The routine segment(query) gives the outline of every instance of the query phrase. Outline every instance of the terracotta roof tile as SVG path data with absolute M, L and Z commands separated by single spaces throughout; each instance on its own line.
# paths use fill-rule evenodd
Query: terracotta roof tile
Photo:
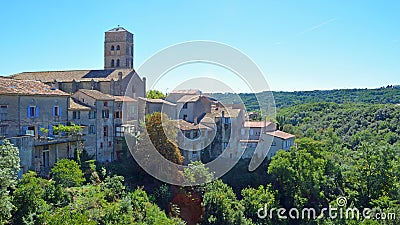
M 70 103 L 69 110 L 76 111 L 87 111 L 91 110 L 91 107 L 88 106 L 83 104 L 72 98 L 70 98 Z
M 118 102 L 135 102 L 138 101 L 130 97 L 126 96 L 114 96 L 115 101 Z
M 105 94 L 96 90 L 81 89 L 77 91 L 80 92 L 94 99 L 99 100 L 103 100 L 110 101 L 114 100 L 114 97 L 111 95 Z
M 287 139 L 293 138 L 296 136 L 282 131 L 277 130 L 277 131 L 270 132 L 266 132 L 266 134 L 276 137 L 286 140 Z
M 57 89 L 53 89 L 49 86 L 38 81 L 28 80 L 17 80 L 8 78 L 0 77 L 0 94 L 17 95 L 38 95 L 61 96 L 69 96 L 69 94 Z

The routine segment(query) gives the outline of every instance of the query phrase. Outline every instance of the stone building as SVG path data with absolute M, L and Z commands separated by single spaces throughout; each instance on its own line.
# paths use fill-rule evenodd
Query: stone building
M 94 156 L 95 160 L 101 162 L 110 162 L 115 159 L 116 153 L 114 148 L 115 126 L 114 116 L 115 106 L 115 100 L 113 96 L 99 92 L 100 91 L 94 90 L 81 89 L 72 95 L 73 99 L 80 104 L 84 104 L 88 106 L 92 109 L 89 113 L 88 118 L 81 117 L 80 121 L 76 121 L 80 124 L 89 123 L 88 132 L 95 135 L 95 138 L 85 138 L 85 147 L 87 150 L 89 155 Z
M 61 124 L 66 125 L 68 121 L 69 94 L 61 91 L 53 89 L 47 85 L 37 81 L 28 81 L 16 80 L 5 78 L 0 78 L 0 106 L 1 110 L 0 123 L 1 131 L 0 136 L 8 139 L 19 148 L 21 161 L 21 172 L 25 172 L 28 170 L 33 170 L 40 174 L 46 174 L 49 170 L 59 158 L 68 158 L 73 157 L 74 151 L 78 146 L 79 139 L 79 135 L 57 135 L 53 132 L 53 128 Z

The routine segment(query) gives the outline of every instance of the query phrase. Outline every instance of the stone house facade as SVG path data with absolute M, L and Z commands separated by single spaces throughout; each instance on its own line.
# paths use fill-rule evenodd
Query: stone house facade
M 2 113 L 0 123 L 2 130 L 1 136 L 8 139 L 20 149 L 21 163 L 21 171 L 33 170 L 41 174 L 46 174 L 49 170 L 59 158 L 72 158 L 80 137 L 71 135 L 57 135 L 53 132 L 53 128 L 61 124 L 66 125 L 68 121 L 69 94 L 61 91 L 53 89 L 49 86 L 37 81 L 24 81 L 5 78 L 0 78 L 0 106 Z

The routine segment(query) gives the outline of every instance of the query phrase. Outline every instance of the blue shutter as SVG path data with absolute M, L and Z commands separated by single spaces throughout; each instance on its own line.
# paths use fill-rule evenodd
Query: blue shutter
M 62 110 L 60 105 L 58 109 L 59 109 L 59 115 L 61 118 L 62 114 Z
M 36 113 L 36 117 L 39 117 L 39 108 L 40 107 L 36 106 L 36 111 L 35 109 Z
M 52 116 L 55 116 L 55 106 L 53 106 L 52 111 Z
M 49 132 L 48 130 L 48 135 L 49 137 L 53 137 L 54 133 L 53 135 L 53 125 L 49 125 L 48 128 Z
M 28 126 L 23 126 L 23 134 L 21 135 L 26 135 L 26 131 L 28 130 Z M 28 107 L 28 109 L 29 109 L 29 108 Z
M 27 110 L 27 114 L 28 118 L 31 118 L 30 111 L 30 107 L 28 106 Z

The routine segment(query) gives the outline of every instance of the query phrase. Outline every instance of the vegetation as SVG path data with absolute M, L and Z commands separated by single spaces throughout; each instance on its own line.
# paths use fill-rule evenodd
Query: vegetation
M 242 160 L 229 172 L 215 181 L 205 165 L 199 162 L 192 163 L 181 173 L 187 187 L 178 187 L 160 182 L 150 176 L 131 158 L 101 166 L 87 157 L 76 157 L 77 162 L 70 160 L 60 160 L 51 171 L 51 180 L 40 178 L 33 172 L 28 172 L 17 182 L 18 160 L 18 150 L 6 141 L 0 146 L 0 177 L 1 199 L 0 224 L 184 224 L 182 218 L 189 224 L 315 224 L 323 225 L 334 224 L 350 225 L 363 224 L 400 224 L 400 109 L 398 105 L 399 89 L 389 87 L 373 90 L 344 90 L 286 93 L 276 94 L 278 107 L 276 120 L 280 128 L 296 135 L 296 144 L 290 151 L 279 151 L 254 171 L 248 172 L 248 161 Z M 146 116 L 146 127 L 138 138 L 142 150 L 148 149 L 151 140 L 159 152 L 170 161 L 180 164 L 183 159 L 174 141 L 166 137 L 174 137 L 173 124 L 161 112 Z M 379 213 L 395 213 L 395 218 L 380 220 L 362 217 L 346 219 L 342 217 L 330 218 L 326 212 L 323 218 L 310 218 L 286 219 L 279 218 L 276 210 L 272 213 L 272 217 L 260 218 L 257 213 L 266 206 L 270 209 L 275 208 L 295 209 L 314 208 L 318 214 L 323 208 L 332 207 L 345 210 L 355 208 L 361 211 L 366 208 L 372 209 L 371 217 Z M 338 205 L 337 198 L 345 197 L 347 201 L 345 205 Z M 148 163 L 154 163 L 146 150 L 143 155 L 148 157 Z M 250 95 L 246 105 L 255 105 Z M 161 125 L 161 120 L 167 128 L 165 134 Z M 196 182 L 206 183 L 196 186 Z M 147 132 L 150 139 L 145 139 Z
M 157 90 L 150 90 L 146 92 L 146 97 L 152 99 L 165 99 L 166 97 L 167 96 L 163 93 Z
M 14 210 L 14 206 L 12 203 L 12 198 L 9 191 L 16 187 L 17 181 L 17 174 L 19 170 L 19 163 L 20 161 L 18 148 L 14 147 L 8 140 L 0 140 L 0 201 L 0 224 L 4 224 L 10 219 L 12 210 Z
M 376 89 L 350 89 L 328 90 L 305 91 L 285 92 L 272 92 L 275 102 L 277 108 L 286 108 L 292 106 L 308 103 L 323 102 L 330 102 L 339 104 L 348 103 L 359 103 L 382 104 L 400 104 L 400 88 L 397 86 L 388 86 Z M 258 110 L 257 98 L 254 94 L 244 93 L 239 94 L 240 99 L 236 98 L 236 94 L 226 93 L 224 94 L 213 94 L 213 97 L 225 103 L 235 103 L 240 101 L 243 101 L 249 111 Z M 266 101 L 268 95 L 267 92 L 262 92 L 258 94 L 260 102 Z

